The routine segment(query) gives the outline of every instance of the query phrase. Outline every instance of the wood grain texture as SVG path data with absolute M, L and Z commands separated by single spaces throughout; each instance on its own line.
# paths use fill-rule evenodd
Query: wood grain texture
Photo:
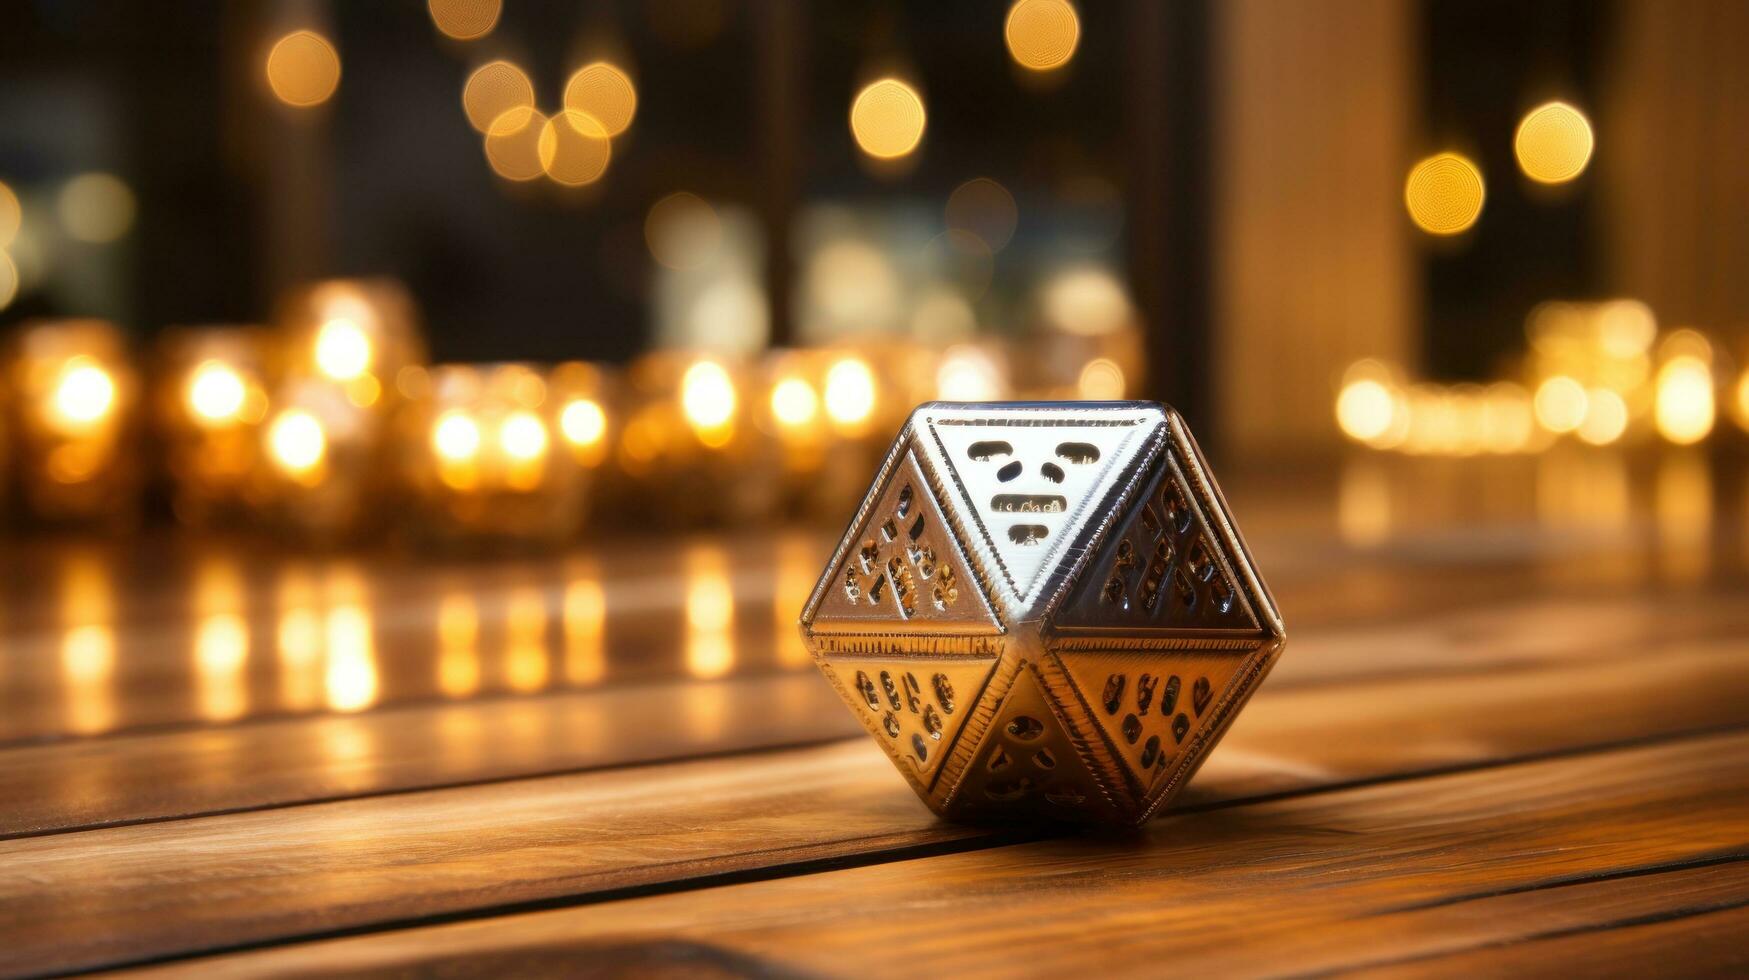
M 1314 973 L 1456 955 L 1617 927 L 1629 920 L 1674 921 L 1749 904 L 1749 734 L 1737 733 L 1302 796 L 1167 818 L 1132 838 L 1072 837 L 588 906 L 338 939 L 169 966 L 204 976 L 254 976 L 290 969 L 333 973 L 452 969 L 476 973 L 584 970 L 607 973 L 689 949 L 708 964 L 753 964 L 755 972 L 858 976 L 905 973 L 923 958 L 938 975 L 1109 975 Z M 1647 972 L 1666 963 L 1618 957 L 1621 973 Z
M 71 969 L 547 900 L 572 899 L 729 873 L 768 873 L 822 858 L 885 860 L 946 841 L 981 848 L 997 841 L 989 833 L 934 822 L 871 742 L 861 739 L 821 748 L 459 788 L 0 842 L 0 971 L 16 962 Z M 1261 692 L 1181 800 L 1184 810 L 1232 805 L 1235 801 L 1542 756 L 1749 723 L 1749 645 L 1724 642 L 1652 658 L 1587 662 L 1561 659 L 1533 670 Z

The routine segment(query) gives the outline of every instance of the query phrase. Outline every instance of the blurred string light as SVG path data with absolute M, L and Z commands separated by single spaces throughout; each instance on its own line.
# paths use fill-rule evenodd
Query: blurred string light
M 612 63 L 601 61 L 590 64 L 575 72 L 568 80 L 563 93 L 563 105 L 566 110 L 582 113 L 593 118 L 608 137 L 618 136 L 630 126 L 635 116 L 638 102 L 636 87 L 626 72 Z
M 1620 439 L 1626 431 L 1629 420 L 1628 406 L 1619 393 L 1607 388 L 1595 388 L 1587 390 L 1584 417 L 1574 432 L 1580 440 L 1592 445 L 1608 445 Z
M 848 428 L 858 428 L 871 417 L 876 403 L 876 383 L 869 365 L 860 358 L 848 357 L 837 361 L 829 368 L 825 379 L 824 398 L 827 414 L 837 426 Z
M 536 103 L 532 82 L 520 67 L 509 61 L 497 60 L 480 66 L 470 74 L 463 87 L 462 104 L 470 124 L 481 133 L 487 133 L 495 121 L 508 112 L 519 109 L 532 109 Z
M 1554 101 L 1535 108 L 1524 117 L 1515 134 L 1514 149 L 1521 170 L 1532 180 L 1546 184 L 1560 184 L 1576 178 L 1586 169 L 1594 147 L 1593 131 L 1585 115 L 1567 103 Z
M 977 236 L 992 252 L 1001 250 L 1011 239 L 1017 226 L 1018 214 L 1013 195 L 1002 185 L 991 178 L 979 177 L 962 183 L 950 194 L 946 206 L 946 221 L 949 229 Z
M 849 120 L 853 136 L 860 149 L 872 157 L 885 160 L 901 158 L 913 152 L 921 141 L 926 125 L 926 114 L 922 98 L 913 87 L 898 79 L 884 78 L 868 85 L 857 94 L 851 108 Z
M 452 410 L 439 417 L 433 425 L 431 436 L 432 449 L 439 459 L 454 463 L 471 461 L 477 456 L 481 442 L 479 426 L 472 418 L 462 412 Z
M 490 34 L 495 27 L 501 14 L 501 0 L 428 0 L 428 9 L 435 27 L 443 34 L 453 39 L 465 41 L 477 39 Z
M 940 360 L 936 375 L 937 398 L 949 401 L 987 401 L 1001 399 L 1005 386 L 1000 368 L 988 353 L 978 348 L 967 345 L 957 345 L 947 349 Z
M 1080 27 L 1075 8 L 1066 0 L 1017 0 L 1010 8 L 1005 25 L 1004 35 L 1009 52 L 1018 65 L 1031 71 L 1049 71 L 1063 66 L 1073 58 L 1078 42 Z
M 537 415 L 528 411 L 518 411 L 508 414 L 500 425 L 498 434 L 499 444 L 506 456 L 513 460 L 526 462 L 540 459 L 546 453 L 549 441 L 546 426 Z
M 314 344 L 314 356 L 317 368 L 329 379 L 342 382 L 356 379 L 368 371 L 374 356 L 372 342 L 358 322 L 347 316 L 336 316 L 324 322 L 318 331 Z
M 537 155 L 543 172 L 554 181 L 565 186 L 581 186 L 593 183 L 606 173 L 611 157 L 611 144 L 608 133 L 594 116 L 568 108 L 545 121 L 538 136 Z
M 134 221 L 137 206 L 132 191 L 120 178 L 108 173 L 86 173 L 74 177 L 67 181 L 58 195 L 57 208 L 62 225 L 71 237 L 82 242 L 101 244 L 115 241 L 127 233 Z
M 1713 380 L 1710 365 L 1698 355 L 1683 353 L 1671 358 L 1662 365 L 1657 373 L 1654 408 L 1654 419 L 1659 432 L 1668 440 L 1679 445 L 1686 445 L 1698 442 L 1711 432 L 1715 419 Z
M 1077 380 L 1077 397 L 1084 400 L 1121 400 L 1126 394 L 1126 379 L 1120 366 L 1108 358 L 1096 358 L 1083 366 Z
M 1575 378 L 1564 375 L 1555 375 L 1544 380 L 1537 388 L 1534 400 L 1534 409 L 1538 423 L 1549 432 L 1563 433 L 1575 431 L 1585 421 L 1589 400 L 1586 390 Z
M 599 444 L 605 436 L 607 425 L 606 415 L 600 404 L 589 398 L 579 398 L 566 403 L 560 412 L 559 419 L 560 434 L 568 443 L 577 448 L 590 448 Z
M 812 424 L 818 413 L 818 398 L 812 385 L 803 378 L 792 376 L 781 379 L 773 386 L 770 398 L 770 406 L 773 417 L 782 425 L 793 428 L 799 428 Z
M 270 426 L 268 432 L 268 444 L 269 454 L 278 468 L 286 474 L 300 480 L 307 480 L 316 474 L 326 454 L 327 440 L 322 424 L 308 412 L 298 408 L 280 413 Z
M 1381 379 L 1367 376 L 1356 376 L 1344 384 L 1339 392 L 1335 408 L 1338 425 L 1347 436 L 1358 441 L 1372 443 L 1382 438 L 1391 430 L 1398 410 L 1396 397 Z M 1351 368 L 1350 375 L 1360 373 Z
M 494 172 L 504 179 L 520 182 L 536 179 L 545 173 L 540 149 L 547 119 L 539 111 L 525 107 L 517 107 L 506 111 L 492 121 L 487 130 L 484 142 L 485 154 Z
M 77 355 L 65 361 L 54 384 L 49 407 L 49 418 L 55 428 L 65 433 L 74 434 L 91 430 L 104 422 L 116 405 L 117 389 L 114 379 L 95 359 L 87 355 Z
M 1483 208 L 1485 193 L 1482 175 L 1474 163 L 1458 153 L 1445 152 L 1431 156 L 1417 163 L 1410 171 L 1405 184 L 1405 204 L 1414 223 L 1423 230 L 1433 235 L 1453 235 L 1463 232 L 1475 224 Z
M 202 426 L 217 427 L 229 425 L 238 420 L 242 413 L 248 396 L 247 384 L 235 369 L 220 361 L 209 359 L 198 364 L 190 376 L 187 391 L 187 403 L 192 417 Z
M 305 107 L 321 104 L 330 98 L 339 84 L 341 73 L 340 59 L 332 44 L 320 34 L 306 29 L 286 34 L 273 45 L 266 60 L 266 78 L 275 96 L 287 105 Z
M 645 220 L 645 238 L 652 256 L 663 266 L 678 270 L 697 268 L 711 262 L 722 246 L 723 232 L 721 220 L 713 207 L 700 197 L 689 192 L 679 191 L 664 197 L 651 206 Z
M 683 375 L 681 389 L 681 403 L 683 412 L 687 420 L 707 445 L 720 446 L 727 443 L 737 404 L 737 394 L 734 384 L 725 368 L 713 361 L 704 360 L 692 364 Z

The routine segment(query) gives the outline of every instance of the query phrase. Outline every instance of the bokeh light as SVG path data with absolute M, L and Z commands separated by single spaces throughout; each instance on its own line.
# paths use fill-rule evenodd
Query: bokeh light
M 1563 183 L 1578 177 L 1585 169 L 1593 152 L 1594 138 L 1589 121 L 1577 108 L 1556 100 L 1535 108 L 1522 119 L 1515 135 L 1514 148 L 1521 170 L 1532 180 L 1547 184 Z
M 1118 332 L 1131 322 L 1132 308 L 1128 294 L 1119 278 L 1109 270 L 1098 266 L 1070 268 L 1055 276 L 1046 284 L 1043 299 L 1043 313 L 1048 323 L 1057 330 L 1077 336 L 1103 336 Z
M 945 351 L 937 369 L 936 380 L 937 398 L 948 401 L 990 401 L 1002 398 L 1005 386 L 1001 370 L 989 354 L 978 348 L 967 345 L 958 345 Z
M 238 419 L 247 398 L 247 384 L 234 368 L 219 361 L 210 359 L 200 363 L 191 374 L 187 391 L 188 406 L 193 417 L 203 425 L 218 426 L 230 424 Z
M 478 424 L 463 412 L 449 411 L 439 417 L 432 427 L 431 441 L 433 450 L 440 459 L 452 462 L 464 462 L 474 459 L 480 447 L 481 437 Z
M 1575 431 L 1579 439 L 1592 445 L 1607 445 L 1620 439 L 1625 432 L 1629 421 L 1628 407 L 1624 399 L 1615 391 L 1605 388 L 1593 388 L 1588 391 L 1584 418 Z
M 62 367 L 51 394 L 50 416 L 58 428 L 70 432 L 88 430 L 104 420 L 115 406 L 117 391 L 114 379 L 94 358 L 84 355 L 78 355 L 68 359 Z
M 770 406 L 773 417 L 782 425 L 793 428 L 798 428 L 811 424 L 818 413 L 818 398 L 812 385 L 805 379 L 793 376 L 782 379 L 773 386 L 770 398 Z
M 363 375 L 369 368 L 374 355 L 372 342 L 358 323 L 348 317 L 337 317 L 327 321 L 319 328 L 314 345 L 314 356 L 317 368 L 328 378 L 338 381 L 349 381 Z
M 79 241 L 102 244 L 115 241 L 127 233 L 135 220 L 136 204 L 132 191 L 120 178 L 108 173 L 88 173 L 72 177 L 62 188 L 58 197 L 58 212 L 62 225 L 70 236 Z
M 722 223 L 714 208 L 706 201 L 691 192 L 680 191 L 667 195 L 651 206 L 645 221 L 645 237 L 652 256 L 663 266 L 679 270 L 697 268 L 710 262 L 720 250 L 723 239 Z
M 699 361 L 688 368 L 682 378 L 681 398 L 684 415 L 694 428 L 702 432 L 715 432 L 726 428 L 734 416 L 737 403 L 737 394 L 732 380 L 722 366 L 712 361 Z
M 1570 432 L 1578 428 L 1585 419 L 1588 402 L 1588 397 L 1585 388 L 1574 378 L 1563 375 L 1556 375 L 1546 379 L 1538 386 L 1534 400 L 1535 415 L 1540 425 L 1548 431 L 1558 433 Z
M 535 95 L 532 83 L 525 72 L 511 61 L 497 60 L 481 66 L 471 73 L 464 85 L 462 96 L 463 108 L 469 122 L 476 130 L 485 133 L 489 131 L 494 121 L 512 110 L 527 109 L 532 110 L 535 104 Z
M 5 182 L 0 181 L 0 249 L 9 248 L 16 237 L 22 225 L 22 208 L 14 192 Z
M 515 107 L 501 114 L 488 126 L 484 142 L 484 148 L 488 161 L 494 172 L 504 179 L 521 182 L 535 179 L 545 173 L 541 152 L 542 137 L 546 130 L 546 118 L 539 112 L 527 107 Z
M 1116 400 L 1124 398 L 1126 393 L 1126 380 L 1122 368 L 1115 362 L 1107 358 L 1095 358 L 1084 365 L 1077 379 L 1077 397 L 1084 400 Z
M 564 439 L 573 446 L 583 448 L 595 446 L 605 437 L 607 418 L 600 404 L 590 399 L 583 398 L 573 400 L 565 404 L 559 416 L 560 431 Z
M 594 117 L 579 111 L 567 109 L 544 121 L 539 137 L 537 151 L 543 172 L 555 182 L 568 186 L 581 186 L 595 182 L 606 172 L 611 158 L 611 144 L 608 133 Z
M 1003 185 L 990 178 L 978 177 L 961 184 L 950 194 L 946 206 L 947 228 L 977 236 L 992 252 L 1001 250 L 1011 239 L 1018 223 L 1018 211 L 1013 196 Z
M 300 30 L 286 35 L 276 42 L 270 51 L 266 63 L 267 80 L 275 96 L 288 105 L 304 107 L 320 104 L 329 99 L 339 84 L 341 73 L 340 59 L 332 44 L 321 35 L 309 30 Z
M 1367 376 L 1346 383 L 1339 392 L 1336 404 L 1336 417 L 1341 430 L 1352 439 L 1363 442 L 1371 442 L 1381 437 L 1391 430 L 1397 406 L 1393 394 L 1382 381 Z
M 0 249 L 0 311 L 9 306 L 18 293 L 20 284 L 18 269 L 8 253 Z
M 922 98 L 914 88 L 902 81 L 886 77 L 863 88 L 854 99 L 850 114 L 850 125 L 855 141 L 863 152 L 880 159 L 895 159 L 908 155 L 917 148 L 926 126 L 926 114 Z
M 613 64 L 603 61 L 590 64 L 575 72 L 566 83 L 563 95 L 564 109 L 587 115 L 597 121 L 608 137 L 618 136 L 630 126 L 635 116 L 638 102 L 636 87 L 625 71 Z
M 825 378 L 824 399 L 827 413 L 834 423 L 843 427 L 857 427 L 866 422 L 873 412 L 876 400 L 876 386 L 874 376 L 867 363 L 859 358 L 851 357 L 839 360 L 830 367 Z
M 500 425 L 498 434 L 500 447 L 510 459 L 520 461 L 529 461 L 541 458 L 546 452 L 549 440 L 546 426 L 536 414 L 526 411 L 518 411 L 508 415 Z
M 311 414 L 303 410 L 293 409 L 281 413 L 270 426 L 268 434 L 268 446 L 271 457 L 282 471 L 294 476 L 303 476 L 313 473 L 321 463 L 326 453 L 327 439 L 321 423 Z
M 1446 152 L 1434 155 L 1419 162 L 1411 169 L 1405 184 L 1405 204 L 1414 223 L 1423 230 L 1433 235 L 1454 235 L 1469 229 L 1478 219 L 1484 205 L 1485 191 L 1481 173 L 1474 163 L 1459 154 Z
M 1715 420 L 1715 402 L 1711 368 L 1705 360 L 1691 354 L 1681 354 L 1670 359 L 1660 368 L 1657 375 L 1654 406 L 1654 419 L 1659 432 L 1669 441 L 1683 445 L 1697 443 L 1711 431 Z
M 1735 400 L 1738 425 L 1749 433 L 1749 367 L 1746 367 L 1739 378 L 1736 388 L 1736 395 Z
M 1005 25 L 1004 36 L 1010 54 L 1021 67 L 1035 71 L 1047 71 L 1061 67 L 1072 59 L 1078 43 L 1080 27 L 1075 8 L 1066 0 L 1017 0 L 1010 8 Z
M 428 10 L 435 26 L 441 33 L 455 40 L 473 40 L 488 35 L 495 27 L 501 14 L 502 0 L 428 0 Z

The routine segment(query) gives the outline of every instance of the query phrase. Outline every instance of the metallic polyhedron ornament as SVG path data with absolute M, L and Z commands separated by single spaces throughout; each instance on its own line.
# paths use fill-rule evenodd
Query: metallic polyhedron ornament
M 826 676 L 932 810 L 954 820 L 1048 819 L 1137 825 L 1160 811 L 1185 784 L 1272 665 L 1285 643 L 1284 626 L 1191 435 L 1176 411 L 1148 402 L 929 404 L 917 408 L 899 435 L 800 618 L 805 642 Z

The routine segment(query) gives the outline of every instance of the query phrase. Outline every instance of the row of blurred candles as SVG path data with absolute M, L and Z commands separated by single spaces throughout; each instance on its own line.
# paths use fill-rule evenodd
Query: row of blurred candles
M 1636 300 L 1616 300 L 1596 303 L 1550 302 L 1534 308 L 1526 323 L 1528 346 L 1521 366 L 1494 383 L 1447 385 L 1411 382 L 1399 367 L 1368 358 L 1348 369 L 1334 403 L 1337 422 L 1349 439 L 1375 449 L 1419 455 L 1460 456 L 1541 452 L 1563 439 L 1594 446 L 1660 441 L 1678 446 L 1698 443 L 1714 433 L 1720 414 L 1732 415 L 1741 429 L 1749 433 L 1749 365 L 1739 373 L 1725 344 L 1691 327 L 1660 331 L 1652 310 Z
M 619 369 L 591 363 L 427 365 L 414 304 L 398 283 L 383 281 L 328 281 L 300 290 L 283 305 L 274 327 L 224 326 L 173 329 L 161 334 L 142 371 L 119 328 L 102 321 L 44 321 L 23 325 L 8 352 L 7 456 L 24 508 L 38 519 L 112 522 L 134 513 L 146 482 L 163 475 L 177 520 L 188 524 L 263 523 L 331 539 L 394 528 L 418 539 L 564 540 L 593 513 L 669 525 L 827 514 L 836 517 L 861 489 L 868 470 L 910 407 L 929 398 L 1122 397 L 1136 364 L 1134 337 L 1058 340 L 1078 349 L 1035 359 L 1019 372 L 1000 344 L 988 341 L 940 350 L 888 339 L 856 349 L 772 351 L 756 359 L 657 351 Z

